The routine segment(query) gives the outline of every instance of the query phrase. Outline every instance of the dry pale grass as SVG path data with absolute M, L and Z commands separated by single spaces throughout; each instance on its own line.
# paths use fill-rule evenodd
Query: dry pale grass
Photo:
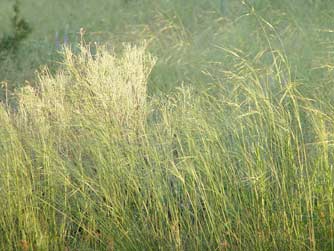
M 63 69 L 53 76 L 47 68 L 38 73 L 38 82 L 35 87 L 27 86 L 23 88 L 19 94 L 19 113 L 18 117 L 21 122 L 22 126 L 30 126 L 34 130 L 45 130 L 41 133 L 45 136 L 50 129 L 55 130 L 55 124 L 58 129 L 64 126 L 79 122 L 78 117 L 86 121 L 90 118 L 94 121 L 93 117 L 100 116 L 100 118 L 104 118 L 110 122 L 131 130 L 139 128 L 145 118 L 147 91 L 147 79 L 155 63 L 155 59 L 145 52 L 145 43 L 138 46 L 133 46 L 126 44 L 120 57 L 109 51 L 104 47 L 97 47 L 93 56 L 88 46 L 80 46 L 81 52 L 75 55 L 70 48 L 65 48 L 64 55 Z

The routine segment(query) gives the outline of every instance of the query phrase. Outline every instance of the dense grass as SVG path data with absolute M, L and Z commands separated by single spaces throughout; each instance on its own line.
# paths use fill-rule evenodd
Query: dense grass
M 295 250 L 334 250 L 333 159 L 334 123 L 331 26 L 334 20 L 330 16 L 334 6 L 332 1 L 271 0 L 235 1 L 136 1 L 84 1 L 80 4 L 75 1 L 31 1 L 22 2 L 22 13 L 34 28 L 32 36 L 19 49 L 17 55 L 6 58 L 0 66 L 0 79 L 5 80 L 0 107 L 0 250 L 88 250 Z M 59 55 L 56 51 L 55 33 L 68 36 L 72 48 L 64 47 Z M 10 2 L 3 1 L 0 13 L 10 13 Z M 82 26 L 88 29 L 85 36 L 76 33 Z M 107 45 L 86 44 L 95 40 Z M 35 74 L 36 68 L 48 63 Z

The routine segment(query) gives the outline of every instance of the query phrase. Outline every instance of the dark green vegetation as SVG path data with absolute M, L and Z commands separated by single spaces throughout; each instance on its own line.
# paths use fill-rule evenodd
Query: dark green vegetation
M 0 250 L 199 250 L 334 250 L 333 146 L 334 138 L 333 75 L 334 63 L 333 52 L 334 2 L 327 0 L 289 0 L 215 1 L 211 0 L 167 1 L 130 0 L 126 1 L 64 1 L 28 0 L 20 3 L 20 17 L 33 31 L 17 44 L 15 56 L 5 56 L 0 65 L 0 79 L 4 81 L 0 111 Z M 13 1 L 1 1 L 0 6 L 0 25 L 5 34 L 12 34 Z M 63 43 L 72 47 L 62 49 Z
M 0 41 L 0 54 L 5 54 L 1 56 L 3 57 L 8 56 L 8 54 L 12 53 L 16 53 L 20 44 L 31 32 L 31 28 L 27 22 L 28 21 L 26 21 L 20 17 L 20 5 L 18 1 L 16 0 L 16 1 L 13 6 L 13 9 L 14 15 L 11 21 L 11 25 L 12 33 L 10 34 L 5 34 Z

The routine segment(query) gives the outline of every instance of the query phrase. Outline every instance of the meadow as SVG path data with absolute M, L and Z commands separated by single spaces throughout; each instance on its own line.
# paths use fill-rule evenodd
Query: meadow
M 27 0 L 19 2 L 19 15 L 32 29 L 13 48 L 5 40 L 20 29 L 13 30 L 14 0 L 1 0 L 0 8 L 0 251 L 32 251 L 61 250 L 66 251 L 195 250 L 221 251 L 294 250 L 334 250 L 334 108 L 333 104 L 334 92 L 334 2 L 330 0 L 155 0 L 80 0 Z

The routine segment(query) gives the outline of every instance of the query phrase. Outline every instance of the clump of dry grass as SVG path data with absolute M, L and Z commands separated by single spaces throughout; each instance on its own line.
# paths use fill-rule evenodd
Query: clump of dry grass
M 91 175 L 94 169 L 96 174 L 98 167 L 97 163 L 94 163 L 94 146 L 102 149 L 117 149 L 115 142 L 122 142 L 128 144 L 136 140 L 140 131 L 143 129 L 146 118 L 147 79 L 155 63 L 155 59 L 145 52 L 145 44 L 136 46 L 125 44 L 121 53 L 118 55 L 102 46 L 96 48 L 96 53 L 93 56 L 89 47 L 81 45 L 80 52 L 76 54 L 69 47 L 63 50 L 64 60 L 61 68 L 55 75 L 46 68 L 37 74 L 38 81 L 32 86 L 26 86 L 17 92 L 18 108 L 9 111 L 8 106 L 0 105 L 0 121 L 2 121 L 0 131 L 1 138 L 6 139 L 0 142 L 2 160 L 0 161 L 0 190 L 6 191 L 0 199 L 8 213 L 0 219 L 6 222 L 7 227 L 4 232 L 13 232 L 11 239 L 18 246 L 9 248 L 8 243 L 0 247 L 8 247 L 8 250 L 12 248 L 27 248 L 27 243 L 36 249 L 47 250 L 49 245 L 67 245 L 64 239 L 69 238 L 67 219 L 72 210 L 68 203 L 68 192 L 78 185 L 76 177 L 80 170 L 84 172 L 79 175 Z M 81 210 L 74 210 L 75 217 L 70 222 L 75 222 Z M 95 229 L 92 227 L 92 233 L 87 236 L 94 236 Z M 15 230 L 18 221 L 20 230 Z M 46 216 L 51 224 L 46 224 Z M 9 164 L 10 158 L 15 164 Z M 53 234 L 42 234 L 51 231 Z M 57 237 L 58 241 L 51 240 Z
M 90 117 L 94 122 L 96 117 L 104 118 L 110 122 L 131 130 L 140 128 L 145 117 L 145 110 L 147 94 L 147 79 L 155 63 L 155 59 L 151 56 L 145 53 L 145 44 L 137 46 L 132 46 L 126 43 L 121 56 L 117 56 L 111 51 L 102 46 L 96 48 L 96 53 L 92 55 L 90 48 L 82 45 L 80 47 L 80 53 L 76 54 L 69 48 L 65 48 L 64 57 L 63 68 L 53 77 L 46 68 L 38 74 L 38 82 L 36 87 L 27 86 L 20 91 L 19 98 L 19 104 L 20 118 L 25 125 L 31 124 L 32 128 L 41 128 L 44 130 L 49 130 L 56 125 L 57 127 L 66 126 L 74 122 L 84 121 L 88 122 Z M 43 126 L 36 126 L 36 124 L 43 124 Z

